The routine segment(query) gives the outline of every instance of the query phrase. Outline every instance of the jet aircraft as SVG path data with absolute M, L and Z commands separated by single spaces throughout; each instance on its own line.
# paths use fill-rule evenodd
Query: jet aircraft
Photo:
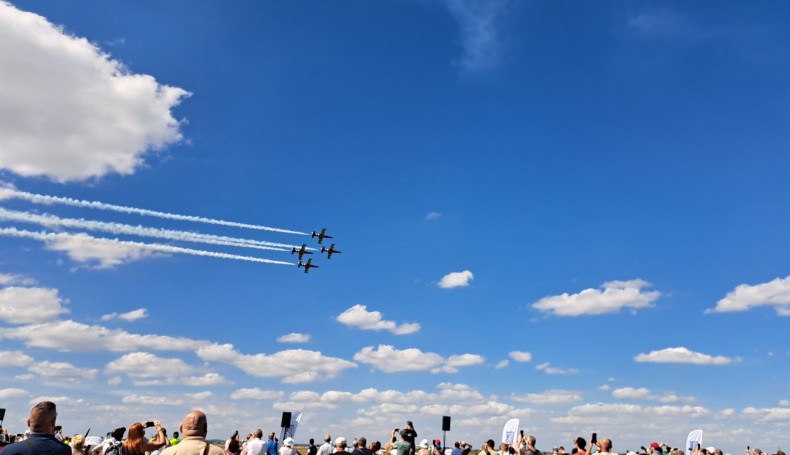
M 331 259 L 333 253 L 343 253 L 340 251 L 335 249 L 335 244 L 331 244 L 330 248 L 327 248 L 322 246 L 321 253 L 328 252 L 327 259 Z
M 314 254 L 311 252 L 306 250 L 306 244 L 303 244 L 301 248 L 298 249 L 295 247 L 292 248 L 292 254 L 297 253 L 300 255 L 298 256 L 300 261 L 302 260 L 304 254 Z
M 326 228 L 323 228 L 320 233 L 316 233 L 314 230 L 312 233 L 312 238 L 318 237 L 318 243 L 321 244 L 324 238 L 333 238 L 333 237 L 326 234 Z
M 320 266 L 312 265 L 312 258 L 305 263 L 300 262 L 299 260 L 298 267 L 304 267 L 304 273 L 308 273 L 310 268 L 317 268 Z

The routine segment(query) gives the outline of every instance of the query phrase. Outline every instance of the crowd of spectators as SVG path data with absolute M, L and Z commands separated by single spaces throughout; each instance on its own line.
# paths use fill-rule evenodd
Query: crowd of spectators
M 10 435 L 7 430 L 0 427 L 0 455 L 334 455 L 549 455 L 537 449 L 535 436 L 521 433 L 513 445 L 503 442 L 497 445 L 493 439 L 486 440 L 476 450 L 467 441 L 455 441 L 452 447 L 442 447 L 442 441 L 438 439 L 417 441 L 418 435 L 412 422 L 408 421 L 404 428 L 394 428 L 383 445 L 380 441 L 369 442 L 361 435 L 350 442 L 344 437 L 333 438 L 328 434 L 324 436 L 321 446 L 316 446 L 313 438 L 300 453 L 294 439 L 288 435 L 281 443 L 273 431 L 264 439 L 262 429 L 256 429 L 242 440 L 237 430 L 225 443 L 224 448 L 207 441 L 208 421 L 203 411 L 193 410 L 184 416 L 178 431 L 168 438 L 167 431 L 158 420 L 132 423 L 128 429 L 121 427 L 109 432 L 106 438 L 77 434 L 72 437 L 64 436 L 62 427 L 58 426 L 56 404 L 44 400 L 32 408 L 27 422 L 28 428 L 24 434 Z M 551 455 L 614 455 L 612 440 L 607 438 L 598 439 L 594 432 L 588 445 L 587 439 L 580 436 L 573 438 L 570 453 L 562 446 L 552 448 Z M 721 450 L 713 447 L 701 447 L 697 444 L 685 453 L 683 449 L 653 442 L 637 451 L 622 451 L 627 455 L 724 455 Z M 760 450 L 747 447 L 745 455 L 771 455 Z M 147 428 L 154 428 L 153 437 L 145 437 Z M 774 455 L 786 455 L 779 449 Z M 183 438 L 179 440 L 179 431 Z

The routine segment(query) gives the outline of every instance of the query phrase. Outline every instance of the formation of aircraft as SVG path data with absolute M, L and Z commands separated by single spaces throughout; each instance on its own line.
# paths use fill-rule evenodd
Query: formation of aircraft
M 301 262 L 305 254 L 313 254 L 313 252 L 307 250 L 306 244 L 302 244 L 301 248 L 292 247 L 292 254 L 299 253 L 299 258 L 298 267 L 303 267 L 305 273 L 308 273 L 311 268 L 318 268 L 319 266 L 312 264 L 312 258 L 308 259 L 306 263 Z M 311 238 L 318 238 L 318 242 L 320 245 L 325 238 L 334 238 L 326 233 L 327 229 L 323 228 L 319 233 L 313 230 Z M 342 252 L 336 249 L 335 248 L 335 244 L 331 244 L 329 248 L 322 246 L 321 253 L 327 253 L 327 259 L 331 259 L 332 255 L 338 253 Z
M 339 253 L 343 253 L 340 251 L 335 249 L 335 244 L 331 244 L 330 248 L 326 249 L 328 248 L 322 246 L 321 253 L 325 253 L 324 252 L 328 253 L 327 255 L 327 259 L 331 259 L 332 255 L 332 254 Z
M 324 238 L 333 238 L 333 237 L 326 234 L 326 228 L 323 228 L 320 233 L 317 234 L 314 230 L 312 233 L 312 238 L 318 237 L 318 243 L 321 244 Z
M 304 255 L 307 254 L 314 254 L 311 252 L 306 250 L 306 244 L 303 244 L 301 248 L 298 249 L 295 247 L 292 248 L 292 254 L 297 253 L 299 254 L 299 260 L 301 261 Z
M 305 263 L 300 262 L 299 260 L 298 267 L 304 267 L 304 273 L 308 273 L 310 268 L 319 268 L 319 266 L 315 265 L 312 264 L 312 258 L 311 258 Z

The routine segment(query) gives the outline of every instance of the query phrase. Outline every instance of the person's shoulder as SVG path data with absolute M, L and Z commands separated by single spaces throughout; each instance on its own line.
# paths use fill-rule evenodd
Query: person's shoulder
M 2 454 L 5 455 L 15 455 L 24 453 L 29 455 L 29 450 L 24 442 L 18 442 L 10 444 L 3 447 Z
M 209 447 L 209 455 L 225 455 L 225 450 L 219 447 L 212 444 L 210 444 Z

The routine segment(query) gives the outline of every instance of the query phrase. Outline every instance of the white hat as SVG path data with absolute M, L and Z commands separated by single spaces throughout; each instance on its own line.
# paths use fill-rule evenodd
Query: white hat
M 429 446 L 428 441 L 427 439 L 423 439 L 420 443 L 419 446 L 422 448 L 428 448 Z
M 334 445 L 337 446 L 339 445 L 344 447 L 347 446 L 347 439 L 341 436 L 336 439 Z
M 294 444 L 294 440 L 291 438 L 289 437 L 284 440 L 284 445 L 287 447 L 293 447 Z

